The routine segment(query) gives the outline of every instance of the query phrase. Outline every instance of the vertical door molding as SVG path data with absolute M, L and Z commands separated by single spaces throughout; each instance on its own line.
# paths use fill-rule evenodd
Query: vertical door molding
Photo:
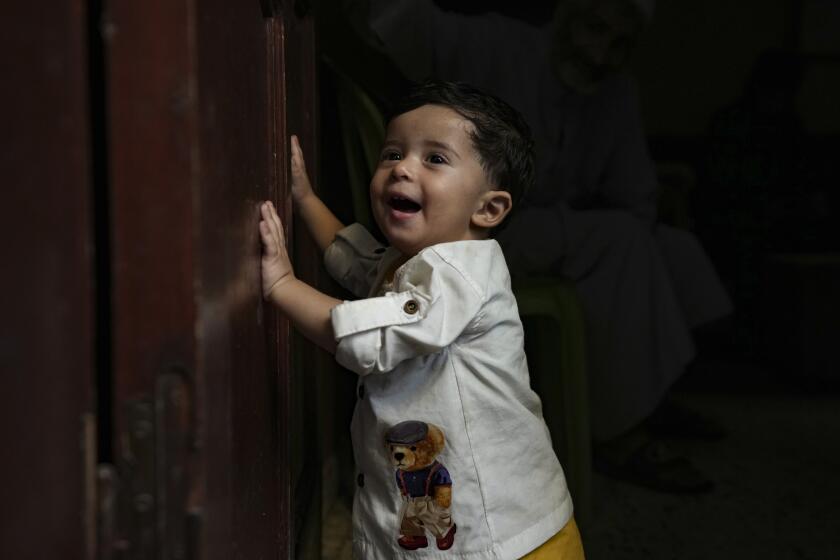
M 267 95 L 270 117 L 267 121 L 268 133 L 267 154 L 271 172 L 269 197 L 275 204 L 283 220 L 286 232 L 287 242 L 291 245 L 294 241 L 291 193 L 287 180 L 287 171 L 289 163 L 286 137 L 286 78 L 285 69 L 286 45 L 285 22 L 278 1 L 271 4 L 277 9 L 265 22 L 266 44 L 266 55 Z M 292 498 L 290 468 L 291 463 L 289 438 L 290 412 L 292 405 L 290 386 L 291 352 L 291 332 L 289 323 L 273 310 L 268 310 L 271 323 L 268 330 L 269 368 L 276 373 L 276 384 L 277 412 L 275 422 L 277 437 L 276 457 L 278 478 L 277 507 L 278 512 L 279 558 L 293 558 L 293 535 L 291 509 Z

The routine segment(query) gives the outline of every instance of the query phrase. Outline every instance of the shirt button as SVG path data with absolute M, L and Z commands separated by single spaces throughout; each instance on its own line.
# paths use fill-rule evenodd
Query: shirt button
M 359 400 L 364 398 L 365 389 L 364 391 L 364 385 L 360 384 L 357 391 Z
M 359 473 L 357 476 L 357 484 L 359 488 L 364 487 L 364 475 L 363 473 Z
M 416 301 L 412 300 L 408 300 L 404 305 L 403 309 L 405 313 L 410 314 L 414 314 L 418 312 L 419 307 Z

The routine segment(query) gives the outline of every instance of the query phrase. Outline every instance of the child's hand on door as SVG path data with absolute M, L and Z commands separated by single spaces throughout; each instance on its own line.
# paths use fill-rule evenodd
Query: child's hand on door
M 267 201 L 260 206 L 261 218 L 259 225 L 262 244 L 262 257 L 261 262 L 263 295 L 267 300 L 274 288 L 287 281 L 295 278 L 292 265 L 288 255 L 283 226 L 274 206 L 271 202 Z
M 313 194 L 313 190 L 307 174 L 302 150 L 300 146 L 299 140 L 296 135 L 291 135 L 291 191 L 295 203 L 299 204 L 307 197 Z

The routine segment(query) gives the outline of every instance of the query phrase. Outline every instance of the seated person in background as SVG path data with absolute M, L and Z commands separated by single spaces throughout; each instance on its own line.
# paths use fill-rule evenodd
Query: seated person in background
M 634 81 L 623 70 L 636 38 L 653 17 L 653 0 L 560 0 L 543 11 L 551 12 L 550 21 L 540 24 L 511 17 L 510 3 L 499 4 L 505 13 L 473 10 L 466 14 L 444 9 L 453 2 L 370 0 L 368 19 L 381 47 L 411 80 L 433 78 L 468 81 L 500 97 L 522 112 L 534 132 L 537 155 L 536 184 L 499 238 L 513 274 L 555 274 L 575 281 L 587 323 L 589 389 L 592 431 L 596 441 L 596 466 L 607 473 L 663 491 L 707 491 L 713 485 L 686 460 L 669 455 L 653 427 L 674 425 L 676 411 L 688 436 L 715 437 L 719 430 L 714 424 L 675 408 L 664 397 L 695 355 L 691 328 L 727 315 L 732 305 L 706 255 L 693 234 L 656 223 L 657 175 L 646 145 Z
M 319 247 L 325 251 L 325 263 L 333 278 L 362 299 L 341 303 L 296 279 L 286 250 L 282 225 L 271 203 L 261 205 L 262 276 L 264 296 L 281 310 L 303 334 L 335 355 L 338 363 L 359 374 L 358 399 L 351 427 L 359 483 L 354 502 L 354 557 L 369 560 L 391 560 L 406 551 L 434 547 L 458 559 L 583 559 L 583 550 L 563 472 L 555 455 L 538 396 L 530 388 L 522 329 L 505 261 L 498 243 L 487 236 L 502 223 L 533 180 L 533 152 L 529 129 L 521 117 L 505 103 L 463 84 L 431 83 L 417 89 L 394 109 L 370 191 L 374 219 L 391 246 L 383 247 L 358 223 L 345 228 L 312 191 L 296 139 L 292 140 L 292 192 L 295 205 Z

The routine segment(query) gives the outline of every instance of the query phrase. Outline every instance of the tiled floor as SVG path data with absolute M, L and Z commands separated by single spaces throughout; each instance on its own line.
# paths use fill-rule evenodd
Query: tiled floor
M 598 476 L 594 479 L 594 517 L 583 530 L 588 560 L 664 560 L 795 559 L 816 560 L 840 558 L 840 475 L 840 396 L 795 396 L 777 393 L 760 396 L 751 395 L 689 394 L 681 397 L 686 403 L 721 421 L 731 432 L 727 439 L 712 443 L 675 442 L 676 449 L 688 456 L 718 484 L 714 493 L 702 496 L 679 496 L 656 493 Z M 328 515 L 324 532 L 324 560 L 350 560 L 350 512 L 345 504 L 338 503 Z
M 684 398 L 693 406 L 718 419 L 730 429 L 730 436 L 724 440 L 712 443 L 675 444 L 679 450 L 689 457 L 717 483 L 714 493 L 701 496 L 677 496 L 652 492 L 601 477 L 595 479 L 595 516 L 584 536 L 588 560 L 657 559 L 699 560 L 772 559 L 802 559 L 815 560 L 840 558 L 840 511 L 837 507 L 840 489 L 840 396 L 809 397 L 781 395 L 749 396 L 692 395 Z

